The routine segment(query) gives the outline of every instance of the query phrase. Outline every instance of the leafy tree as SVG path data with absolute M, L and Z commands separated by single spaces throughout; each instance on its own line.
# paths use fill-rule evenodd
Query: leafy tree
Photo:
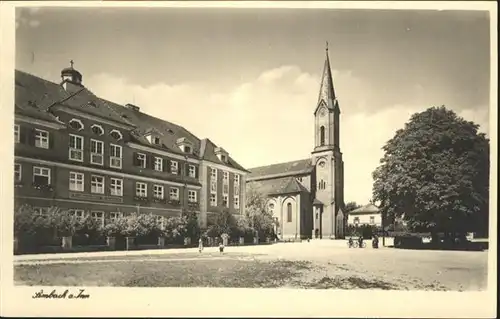
M 274 230 L 274 222 L 273 217 L 269 211 L 267 206 L 268 198 L 257 189 L 251 186 L 246 189 L 246 206 L 245 210 L 249 225 L 257 232 L 260 238 L 264 238 L 268 236 L 271 236 Z
M 137 224 L 137 236 L 146 237 L 157 237 L 160 235 L 161 231 L 160 226 L 155 215 L 151 214 L 142 214 L 138 215 L 136 220 Z
M 184 219 L 186 223 L 185 228 L 185 232 L 181 235 L 185 237 L 197 238 L 199 237 L 201 233 L 200 229 L 197 215 L 196 211 L 195 211 L 191 209 L 187 209 L 183 211 L 182 216 Z
M 104 234 L 109 237 L 118 237 L 123 236 L 128 226 L 127 220 L 125 217 L 121 217 L 113 220 L 107 220 L 104 229 Z
M 171 242 L 174 241 L 174 242 L 183 237 L 187 232 L 187 219 L 185 216 L 181 217 L 177 216 L 174 216 L 165 218 L 164 223 L 164 228 L 162 231 L 162 235 L 167 238 L 167 240 Z
M 236 218 L 228 210 L 224 210 L 217 214 L 214 221 L 208 228 L 207 232 L 207 236 L 212 237 L 219 237 L 225 233 L 233 237 L 238 234 L 238 226 Z
M 344 208 L 345 213 L 348 213 L 352 211 L 361 207 L 363 206 L 359 205 L 354 201 L 353 201 L 345 204 L 345 210 Z
M 380 203 L 380 209 L 386 222 L 402 216 L 412 231 L 444 232 L 449 237 L 469 231 L 476 231 L 487 228 L 489 187 L 489 142 L 485 135 L 478 132 L 478 125 L 461 118 L 443 106 L 430 108 L 421 113 L 414 114 L 404 128 L 397 131 L 395 135 L 383 148 L 385 153 L 380 165 L 373 174 L 374 182 L 373 190 L 374 200 Z

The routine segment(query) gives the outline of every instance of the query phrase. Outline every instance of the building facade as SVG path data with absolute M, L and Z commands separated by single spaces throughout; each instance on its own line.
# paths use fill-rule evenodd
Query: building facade
M 275 218 L 276 230 L 279 238 L 343 238 L 346 227 L 346 219 L 343 213 L 344 205 L 344 164 L 340 147 L 340 107 L 335 93 L 327 48 L 318 101 L 313 109 L 314 129 L 314 141 L 310 158 L 291 162 L 277 164 L 249 169 L 250 173 L 247 180 L 247 188 L 254 187 L 259 190 L 269 198 L 269 209 Z
M 379 227 L 383 226 L 382 225 L 382 217 L 380 212 L 378 208 L 373 204 L 371 203 L 366 205 L 349 212 L 348 217 L 348 225 L 356 227 L 356 226 L 367 225 Z
M 98 97 L 83 85 L 82 74 L 72 66 L 61 71 L 61 80 L 58 84 L 18 70 L 15 74 L 15 94 L 14 153 L 15 205 L 28 204 L 33 206 L 37 214 L 46 214 L 50 208 L 65 210 L 78 216 L 89 215 L 104 224 L 105 220 L 133 213 L 151 213 L 159 217 L 178 216 L 185 210 L 194 211 L 198 214 L 200 226 L 205 228 L 211 215 L 226 209 L 236 215 L 244 214 L 246 170 L 233 159 L 228 152 L 208 139 L 200 139 L 183 127 L 141 112 L 139 107 L 130 104 L 120 105 Z

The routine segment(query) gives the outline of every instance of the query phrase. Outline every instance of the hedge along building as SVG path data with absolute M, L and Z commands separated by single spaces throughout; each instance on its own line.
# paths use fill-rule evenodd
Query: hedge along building
M 239 191 L 245 184 L 247 171 L 232 158 L 227 151 L 207 139 L 200 139 L 183 127 L 141 112 L 139 107 L 128 104 L 123 106 L 98 97 L 83 85 L 82 74 L 71 66 L 62 70 L 60 83 L 55 83 L 21 71 L 15 71 L 15 121 L 14 125 L 15 151 L 14 175 L 15 183 L 15 205 L 31 204 L 38 214 L 45 214 L 50 207 L 60 208 L 78 216 L 90 215 L 104 224 L 106 219 L 132 213 L 152 213 L 160 217 L 180 215 L 183 210 L 197 211 L 200 227 L 206 227 L 210 216 L 225 209 L 238 216 L 244 213 L 245 192 Z
M 280 238 L 340 238 L 344 237 L 346 225 L 346 219 L 343 213 L 344 205 L 344 165 L 340 148 L 340 110 L 334 89 L 327 46 L 323 73 L 321 81 L 319 97 L 313 113 L 315 122 L 314 129 L 314 147 L 310 158 L 296 161 L 271 165 L 249 169 L 247 188 L 254 187 L 259 190 L 269 198 L 269 209 L 275 220 L 275 230 Z

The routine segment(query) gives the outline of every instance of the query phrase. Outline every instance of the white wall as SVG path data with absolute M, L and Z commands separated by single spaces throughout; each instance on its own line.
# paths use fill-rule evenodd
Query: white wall
M 374 224 L 371 225 L 381 226 L 381 214 L 379 213 L 370 213 L 372 214 L 353 215 L 349 215 L 348 218 L 348 224 L 351 225 L 355 225 L 354 220 L 356 219 L 354 218 L 359 218 L 359 224 L 357 225 L 367 224 L 371 224 L 370 221 L 370 217 L 374 217 Z

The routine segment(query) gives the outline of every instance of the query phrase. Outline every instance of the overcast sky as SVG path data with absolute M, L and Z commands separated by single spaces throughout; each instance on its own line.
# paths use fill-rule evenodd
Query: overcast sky
M 373 172 L 383 154 L 381 148 L 408 119 L 412 113 L 422 111 L 431 106 L 445 105 L 467 119 L 480 124 L 483 132 L 488 132 L 490 50 L 489 18 L 487 12 L 284 9 L 92 8 L 45 8 L 41 9 L 17 9 L 16 14 L 16 68 L 56 82 L 60 80 L 60 71 L 73 59 L 76 67 L 83 75 L 84 85 L 99 96 L 120 103 L 134 103 L 147 113 L 184 126 L 200 138 L 207 137 L 230 152 L 233 157 L 247 168 L 309 157 L 313 147 L 313 117 L 325 55 L 325 41 L 329 41 L 329 54 L 341 110 L 341 147 L 345 163 L 345 200 L 365 204 L 371 197 Z

